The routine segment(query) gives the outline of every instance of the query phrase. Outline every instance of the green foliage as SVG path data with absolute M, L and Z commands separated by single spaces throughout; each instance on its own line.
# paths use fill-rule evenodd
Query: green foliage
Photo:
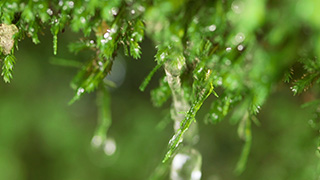
M 1 75 L 2 75 L 4 80 L 6 83 L 10 82 L 10 81 L 12 78 L 12 73 L 15 62 L 15 58 L 14 56 L 9 54 L 10 55 L 6 55 L 3 60 L 2 72 Z
M 206 99 L 212 94 L 216 96 L 205 117 L 207 122 L 218 123 L 230 114 L 230 123 L 239 124 L 239 135 L 245 142 L 242 154 L 236 168 L 237 173 L 242 172 L 245 166 L 252 142 L 251 131 L 251 122 L 259 111 L 276 85 L 284 78 L 285 82 L 293 82 L 292 90 L 295 95 L 307 90 L 315 84 L 319 84 L 320 61 L 319 29 L 320 15 L 314 11 L 309 11 L 320 3 L 309 0 L 305 4 L 300 0 L 279 2 L 267 1 L 238 0 L 217 1 L 167 0 L 161 1 L 155 0 L 117 1 L 119 0 L 101 1 L 96 0 L 86 1 L 45 0 L 31 1 L 9 0 L 0 2 L 0 22 L 3 27 L 14 27 L 0 29 L 2 73 L 5 82 L 10 82 L 15 61 L 13 53 L 13 43 L 30 36 L 35 44 L 40 43 L 38 35 L 43 33 L 45 28 L 50 28 L 53 38 L 53 54 L 57 55 L 58 43 L 58 34 L 70 27 L 73 32 L 82 32 L 84 37 L 78 41 L 70 44 L 68 49 L 75 53 L 87 49 L 92 51 L 94 55 L 84 64 L 56 59 L 51 63 L 69 66 L 78 67 L 79 71 L 71 82 L 71 87 L 75 90 L 75 94 L 70 104 L 80 99 L 83 94 L 93 92 L 99 89 L 104 92 L 99 105 L 102 114 L 100 122 L 99 135 L 105 134 L 111 122 L 110 111 L 105 109 L 110 105 L 104 103 L 109 101 L 105 88 L 111 84 L 106 78 L 111 71 L 115 58 L 122 48 L 125 55 L 138 60 L 141 56 L 141 49 L 140 44 L 146 35 L 153 41 L 157 48 L 157 53 L 155 57 L 157 64 L 139 87 L 143 92 L 156 71 L 163 67 L 165 72 L 161 78 L 159 87 L 151 91 L 151 98 L 155 106 L 162 106 L 171 96 L 173 100 L 172 111 L 172 119 L 181 124 L 170 141 L 164 161 L 168 160 L 175 153 L 190 125 L 194 122 L 198 111 Z M 183 120 L 179 120 L 178 112 L 183 114 Z M 302 5 L 300 10 L 297 4 Z

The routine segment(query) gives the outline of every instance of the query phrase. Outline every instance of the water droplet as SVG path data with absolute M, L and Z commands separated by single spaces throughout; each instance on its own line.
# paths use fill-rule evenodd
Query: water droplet
M 295 93 L 297 93 L 297 89 L 294 87 L 290 87 L 291 90 Z
M 39 9 L 43 9 L 44 7 L 44 5 L 42 4 L 40 4 L 38 5 Z
M 240 43 L 244 41 L 245 37 L 245 35 L 241 32 L 239 32 L 235 37 L 235 41 L 238 43 Z
M 102 39 L 100 42 L 103 44 L 106 44 L 108 41 L 106 39 Z
M 202 69 L 203 70 L 202 66 L 197 72 L 200 73 L 201 73 Z
M 243 8 L 244 5 L 242 1 L 238 0 L 237 0 L 233 1 L 233 2 L 231 6 L 231 8 L 236 14 L 240 14 L 242 12 Z
M 108 33 L 107 31 L 104 35 L 104 39 L 105 37 L 107 39 L 110 35 L 109 31 Z
M 194 180 L 198 180 L 199 179 L 200 180 L 202 175 L 201 171 L 197 170 L 195 172 L 194 170 L 191 174 L 191 179 Z
M 231 65 L 231 62 L 228 58 L 225 62 L 225 63 L 227 66 Z
M 111 7 L 111 12 L 115 17 L 118 13 L 118 8 L 114 7 L 112 9 Z
M 108 139 L 104 142 L 104 149 L 103 149 L 106 155 L 110 156 L 114 154 L 116 150 L 116 144 L 114 140 L 110 138 L 106 138 Z
M 240 52 L 241 51 L 244 49 L 244 46 L 240 44 L 240 45 L 237 46 L 237 48 Z
M 220 85 L 222 85 L 222 78 L 220 76 L 218 80 L 217 79 L 217 84 Z
M 184 154 L 177 154 L 174 158 L 172 164 L 172 168 L 177 169 L 181 169 L 185 163 L 186 163 L 189 158 L 190 160 L 190 157 L 188 155 Z
M 53 15 L 53 11 L 51 9 L 47 9 L 46 13 L 47 12 L 51 17 Z
M 212 32 L 216 30 L 216 25 L 211 25 L 208 27 L 209 31 L 213 31 Z
M 103 71 L 104 70 L 103 66 L 103 62 L 99 61 L 98 60 L 98 64 L 100 71 Z
M 67 11 L 67 6 L 65 4 L 62 9 L 65 11 L 66 9 Z
M 197 17 L 196 16 L 193 20 L 194 23 L 197 24 L 199 23 L 199 18 Z
M 211 116 L 214 120 L 217 120 L 218 119 L 218 115 L 214 113 L 212 113 Z
M 85 9 L 86 8 L 82 7 L 78 9 L 77 12 L 78 14 L 82 14 L 84 11 Z
M 73 8 L 74 6 L 74 2 L 72 1 L 68 1 L 67 4 L 68 4 L 69 8 Z
M 85 22 L 86 24 L 86 20 L 83 16 L 81 17 L 80 18 L 80 22 L 84 24 Z
M 92 138 L 91 142 L 92 146 L 98 148 L 96 147 L 100 147 L 102 143 L 102 137 L 98 135 L 96 135 Z
M 161 52 L 160 59 L 163 60 L 164 60 L 166 55 L 164 52 L 162 54 Z
M 59 6 L 63 6 L 63 1 L 61 0 L 59 0 L 58 4 Z
M 115 28 L 111 28 L 110 31 L 111 33 L 115 33 L 116 31 L 116 29 Z
M 145 11 L 145 7 L 141 6 L 138 6 L 138 10 L 141 12 L 144 12 Z
M 170 178 L 174 180 L 200 180 L 201 176 L 201 170 L 200 172 L 201 166 L 201 156 L 199 152 L 198 151 L 194 149 L 189 149 L 188 147 L 184 149 L 174 157 L 172 162 L 171 169 Z
M 78 87 L 77 94 L 78 96 L 84 93 L 84 88 L 80 87 L 79 89 Z
M 229 52 L 233 49 L 231 47 L 227 47 L 226 50 L 228 52 Z
M 135 14 L 135 10 L 131 10 L 131 14 Z

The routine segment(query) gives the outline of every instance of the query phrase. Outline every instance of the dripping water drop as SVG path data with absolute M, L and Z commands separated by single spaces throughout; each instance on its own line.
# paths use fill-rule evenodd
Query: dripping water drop
M 104 142 L 104 149 L 103 149 L 106 155 L 110 156 L 114 154 L 116 150 L 116 144 L 114 140 L 110 138 L 106 138 L 108 139 Z
M 98 147 L 102 144 L 102 137 L 98 135 L 96 135 L 92 138 L 91 142 L 92 146 L 97 148 Z

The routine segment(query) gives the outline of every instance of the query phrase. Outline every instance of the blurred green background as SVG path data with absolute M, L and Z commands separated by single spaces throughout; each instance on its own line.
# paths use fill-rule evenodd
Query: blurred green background
M 117 59 L 126 68 L 124 82 L 120 87 L 111 90 L 112 102 L 112 125 L 107 135 L 115 140 L 117 148 L 115 153 L 111 156 L 107 156 L 102 149 L 94 150 L 91 146 L 91 141 L 97 121 L 97 112 L 95 94 L 87 94 L 79 101 L 70 106 L 67 105 L 74 93 L 68 84 L 78 70 L 50 64 L 50 60 L 53 56 L 52 49 L 52 38 L 47 31 L 45 36 L 40 36 L 41 44 L 35 46 L 28 38 L 19 43 L 19 49 L 16 53 L 17 61 L 14 71 L 14 78 L 10 84 L 0 83 L 0 180 L 107 180 L 138 180 L 147 179 L 161 161 L 166 151 L 167 144 L 173 133 L 171 121 L 165 128 L 159 128 L 159 122 L 168 118 L 170 101 L 162 108 L 154 108 L 150 100 L 149 90 L 158 86 L 158 78 L 163 71 L 158 72 L 144 93 L 140 92 L 138 88 L 143 79 L 154 66 L 154 46 L 147 38 L 142 45 L 143 54 L 141 60 L 126 59 L 119 53 Z M 199 125 L 201 139 L 197 147 L 202 154 L 203 159 L 202 174 L 202 180 L 231 180 L 235 179 L 244 180 L 256 179 L 263 180 L 289 180 L 315 179 L 318 160 L 315 154 L 317 132 L 309 126 L 308 121 L 312 115 L 311 110 L 300 108 L 304 101 L 304 96 L 293 96 L 287 85 L 279 84 L 259 114 L 260 126 L 253 125 L 253 143 L 246 170 L 242 175 L 236 176 L 233 172 L 240 154 L 243 143 L 237 136 L 237 126 L 231 124 L 226 120 L 217 125 L 205 124 L 203 120 L 203 115 L 213 98 L 204 104 L 197 117 Z M 58 58 L 71 59 L 84 62 L 92 56 L 86 52 L 76 55 L 69 53 L 66 43 L 77 40 L 79 36 L 68 31 L 59 35 L 58 44 Z M 112 76 L 121 76 L 122 72 Z

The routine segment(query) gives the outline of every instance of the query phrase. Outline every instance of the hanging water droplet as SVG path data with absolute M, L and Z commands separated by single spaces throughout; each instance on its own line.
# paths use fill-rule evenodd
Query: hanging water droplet
M 135 15 L 133 14 L 135 14 L 135 10 L 131 10 L 131 14 Z
M 200 180 L 202 175 L 201 171 L 197 170 L 195 171 L 193 171 L 191 175 L 191 179 L 194 180 L 198 180 L 199 179 Z
M 182 149 L 181 152 L 176 155 L 173 159 L 171 167 L 170 179 L 173 180 L 200 180 L 201 178 L 201 157 L 200 153 L 196 150 L 194 149 L 190 149 L 190 147 L 185 147 L 185 149 Z
M 240 44 L 240 45 L 237 46 L 237 48 L 240 52 L 241 51 L 244 49 L 244 46 Z
M 103 149 L 106 155 L 110 156 L 114 154 L 116 150 L 116 144 L 114 140 L 115 139 L 108 138 L 107 139 L 104 143 L 104 149 Z
M 48 8 L 46 12 L 51 16 L 53 15 L 53 11 L 49 8 L 49 10 Z
M 212 32 L 216 30 L 216 25 L 212 24 L 214 25 L 211 25 L 208 27 L 209 31 L 213 31 Z
M 227 47 L 226 50 L 228 52 L 229 52 L 233 49 L 231 47 Z
M 102 137 L 98 135 L 96 135 L 92 138 L 91 142 L 92 146 L 96 148 L 100 147 L 102 143 Z

